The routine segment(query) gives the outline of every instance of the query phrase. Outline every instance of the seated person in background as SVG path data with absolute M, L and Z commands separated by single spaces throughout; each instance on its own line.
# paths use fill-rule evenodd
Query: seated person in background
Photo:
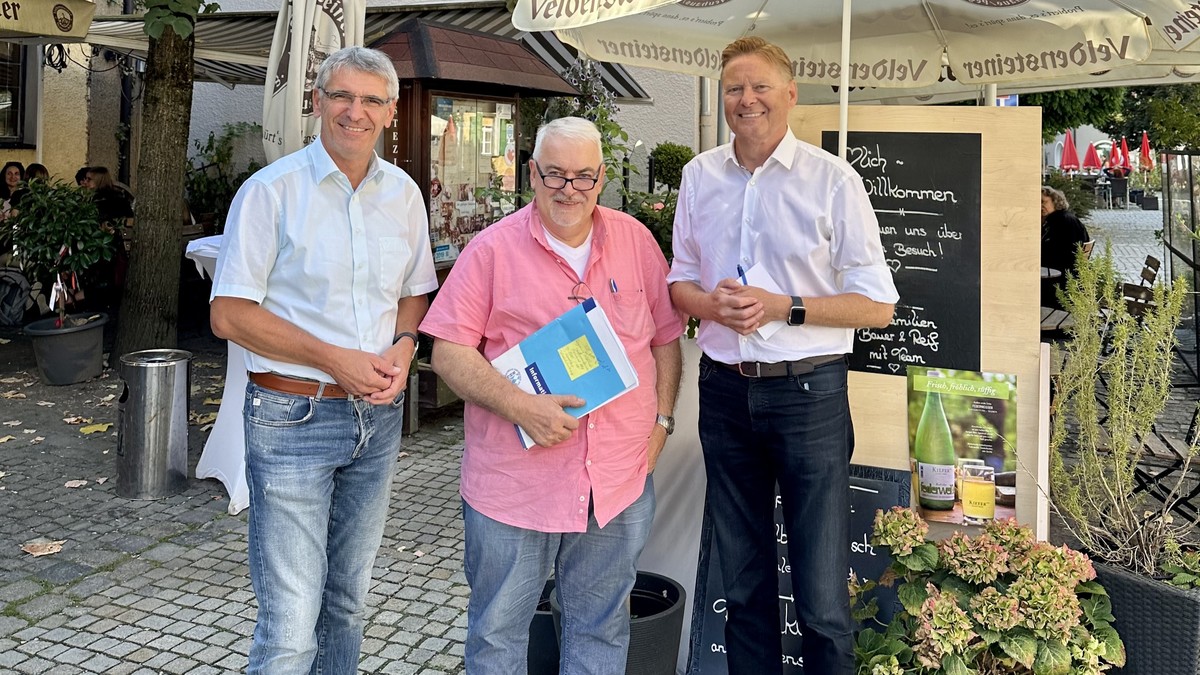
M 1048 186 L 1043 186 L 1041 190 L 1041 266 L 1060 271 L 1061 275 L 1049 279 L 1043 278 L 1041 292 L 1041 306 L 1057 309 L 1064 309 L 1057 296 L 1057 290 L 1065 287 L 1067 274 L 1074 270 L 1078 248 L 1090 238 L 1082 222 L 1069 209 L 1069 204 L 1063 192 Z
M 23 166 L 20 162 L 10 161 L 4 165 L 2 172 L 3 180 L 0 184 L 0 220 L 7 218 L 11 207 L 11 200 L 13 193 L 17 191 L 23 183 L 25 171 Z
M 124 247 L 123 230 L 126 218 L 134 216 L 130 202 L 125 193 L 115 186 L 110 173 L 105 166 L 89 167 L 83 183 L 84 187 L 94 190 L 94 200 L 98 208 L 101 227 L 112 234 L 114 239 L 114 254 L 112 260 L 100 262 L 88 271 L 92 287 L 96 292 L 96 299 L 101 307 L 114 307 L 118 304 L 128 266 L 128 256 Z
M 33 163 L 28 166 L 25 172 L 25 183 L 35 180 L 49 180 L 49 173 L 44 165 L 37 163 Z M 27 188 L 23 185 L 12 193 L 9 201 L 11 207 L 10 216 L 15 215 L 15 211 L 19 209 L 20 201 L 28 192 Z
M 85 185 L 90 167 L 84 166 L 77 171 L 75 175 L 75 181 L 78 187 L 85 187 Z

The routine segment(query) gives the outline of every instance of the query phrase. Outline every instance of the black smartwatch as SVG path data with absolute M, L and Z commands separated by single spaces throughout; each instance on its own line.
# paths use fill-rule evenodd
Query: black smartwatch
M 806 310 L 802 298 L 798 296 L 791 296 L 792 304 L 788 317 L 787 324 L 791 326 L 798 326 L 805 324 L 806 314 Z

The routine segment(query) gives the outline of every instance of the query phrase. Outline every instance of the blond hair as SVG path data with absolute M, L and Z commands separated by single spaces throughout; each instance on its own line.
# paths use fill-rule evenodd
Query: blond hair
M 759 37 L 743 37 L 732 42 L 723 49 L 721 56 L 721 67 L 723 72 L 729 62 L 738 57 L 749 55 L 757 55 L 779 70 L 786 80 L 794 79 L 792 63 L 782 48 Z

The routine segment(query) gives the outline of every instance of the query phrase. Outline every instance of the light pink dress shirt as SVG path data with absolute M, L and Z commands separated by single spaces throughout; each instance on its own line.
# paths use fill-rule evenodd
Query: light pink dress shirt
M 590 496 L 601 528 L 639 497 L 645 484 L 648 440 L 657 414 L 655 363 L 650 349 L 680 338 L 685 322 L 669 301 L 666 261 L 649 231 L 631 216 L 599 206 L 594 213 L 592 251 L 582 280 L 550 247 L 535 207 L 530 204 L 477 234 L 461 254 L 420 327 L 422 332 L 451 342 L 478 348 L 487 360 L 493 359 L 573 306 L 572 293 L 594 297 L 613 323 L 638 374 L 639 386 L 584 418 L 570 439 L 552 447 L 523 449 L 512 423 L 470 402 L 465 406 L 465 446 L 460 489 L 462 497 L 476 510 L 493 519 L 517 527 L 546 532 L 585 532 Z

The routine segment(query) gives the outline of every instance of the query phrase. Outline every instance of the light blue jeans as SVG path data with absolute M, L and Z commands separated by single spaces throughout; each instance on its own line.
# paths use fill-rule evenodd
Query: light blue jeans
M 388 508 L 391 481 L 400 446 L 402 415 L 399 404 L 375 406 L 360 400 L 318 399 L 275 392 L 249 383 L 245 403 L 246 468 L 250 494 L 249 523 L 249 571 L 259 607 L 249 657 L 248 674 L 356 673 L 364 624 L 363 613 L 373 565 L 381 541 Z
M 555 591 L 562 610 L 562 634 L 560 650 L 560 675 L 624 674 L 629 640 L 629 597 L 636 578 L 636 566 L 654 520 L 655 500 L 652 478 L 648 476 L 642 496 L 604 527 L 600 528 L 590 512 L 587 531 L 582 533 L 545 533 L 509 526 L 485 516 L 464 502 L 465 572 L 471 591 L 468 608 L 468 626 L 464 658 L 468 675 L 510 675 L 527 672 L 527 652 L 530 626 L 540 594 L 553 567 L 556 579 Z

